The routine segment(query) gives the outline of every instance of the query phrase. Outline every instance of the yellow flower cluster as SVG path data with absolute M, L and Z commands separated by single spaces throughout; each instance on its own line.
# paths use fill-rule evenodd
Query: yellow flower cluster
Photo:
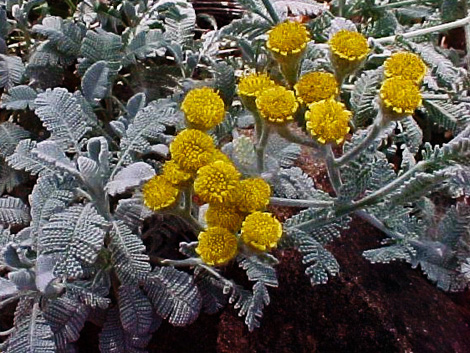
M 384 64 L 384 73 L 387 78 L 383 83 L 380 90 L 380 97 L 385 110 L 392 119 L 401 117 L 413 113 L 415 109 L 422 105 L 422 97 L 419 87 L 426 73 L 426 66 L 420 57 L 412 53 L 400 52 L 392 55 Z
M 309 104 L 323 100 L 335 97 L 339 92 L 338 84 L 334 75 L 326 72 L 310 72 L 303 75 L 294 87 L 299 103 Z
M 269 122 L 277 124 L 283 124 L 293 120 L 293 115 L 297 110 L 299 106 L 293 91 L 289 90 L 282 86 L 274 86 L 276 87 L 269 88 L 263 91 L 256 99 L 256 105 L 261 116 Z
M 223 121 L 225 114 L 225 106 L 223 101 L 219 94 L 209 87 L 204 87 L 200 88 L 194 89 L 187 94 L 181 105 L 181 108 L 185 115 L 188 125 L 192 128 L 206 131 L 214 127 Z
M 282 56 L 287 56 L 297 54 L 301 52 L 306 48 L 307 44 L 310 40 L 310 35 L 306 27 L 299 22 L 287 21 L 276 26 L 268 32 L 268 39 L 266 43 L 266 47 L 273 52 Z
M 338 102 L 333 99 L 330 99 L 310 104 L 309 109 L 305 114 L 306 126 L 311 135 L 316 137 L 317 141 L 323 144 L 332 142 L 341 143 L 344 139 L 345 135 L 350 131 L 349 122 L 352 114 L 350 111 L 346 110 L 344 104 Z
M 358 32 L 345 30 L 341 30 L 334 34 L 328 43 L 333 56 L 343 60 L 350 61 L 360 61 L 364 59 L 369 52 L 369 48 L 367 40 L 363 35 Z
M 204 262 L 210 265 L 223 265 L 236 256 L 238 247 L 238 238 L 236 234 L 240 231 L 240 239 L 254 250 L 267 251 L 275 247 L 282 234 L 282 224 L 269 213 L 263 212 L 268 204 L 271 193 L 271 189 L 268 183 L 261 178 L 250 178 L 240 181 L 240 174 L 232 164 L 219 160 L 202 168 L 198 171 L 194 186 L 196 194 L 205 202 L 209 204 L 205 217 L 208 228 L 199 234 L 199 243 L 196 250 Z

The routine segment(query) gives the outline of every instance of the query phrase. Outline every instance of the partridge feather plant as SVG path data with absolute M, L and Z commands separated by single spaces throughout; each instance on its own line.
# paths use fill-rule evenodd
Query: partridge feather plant
M 212 315 L 230 305 L 239 312 L 250 332 L 260 326 L 266 305 L 283 305 L 269 294 L 278 284 L 278 264 L 294 258 L 286 255 L 294 249 L 312 285 L 325 285 L 345 267 L 329 250 L 346 238 L 369 237 L 365 232 L 352 237 L 358 218 L 379 230 L 375 248 L 362 252 L 370 263 L 406 262 L 421 270 L 441 291 L 463 291 L 470 287 L 469 187 L 470 173 L 470 125 L 468 52 L 441 47 L 450 30 L 470 24 L 450 1 L 421 1 L 418 18 L 406 7 L 411 1 L 335 1 L 326 6 L 320 1 L 242 0 L 238 19 L 224 18 L 224 26 L 190 0 L 140 1 L 0 1 L 0 203 L 0 308 L 14 312 L 13 320 L 2 320 L 0 351 L 8 353 L 55 353 L 79 351 L 82 330 L 90 320 L 101 333 L 86 339 L 103 353 L 144 352 L 163 320 L 176 327 L 192 324 L 202 312 Z M 466 344 L 454 341 L 440 350 L 449 351 Z M 267 342 L 265 351 L 279 352 L 279 347 Z M 211 29 L 200 28 L 202 18 L 210 21 Z M 303 286 L 294 289 L 301 299 L 305 295 Z M 299 270 L 282 276 L 298 276 Z M 288 314 L 276 307 L 272 312 Z

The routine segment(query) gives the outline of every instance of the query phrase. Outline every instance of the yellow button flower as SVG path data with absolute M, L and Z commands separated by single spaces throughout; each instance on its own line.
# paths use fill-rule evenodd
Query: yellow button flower
M 241 238 L 245 243 L 254 248 L 263 251 L 269 250 L 277 246 L 277 243 L 281 237 L 283 232 L 281 223 L 270 213 L 255 212 L 246 217 L 241 230 Z
M 365 58 L 369 52 L 369 48 L 367 40 L 363 35 L 358 32 L 345 30 L 340 30 L 330 39 L 328 43 L 331 51 L 334 55 L 342 59 L 349 61 L 359 61 Z
M 184 113 L 187 121 L 191 127 L 197 129 L 205 131 L 210 129 L 221 123 L 223 121 L 225 114 L 225 106 L 221 96 L 212 89 L 208 87 L 204 87 L 191 90 L 186 96 L 181 106 L 181 108 Z
M 285 56 L 299 53 L 305 49 L 310 39 L 309 33 L 306 27 L 300 23 L 291 21 L 287 21 L 277 25 L 271 30 L 268 33 L 269 37 L 266 43 L 267 48 L 273 52 Z
M 417 85 L 413 81 L 404 79 L 400 77 L 393 77 L 384 81 L 380 90 L 380 96 L 384 105 L 395 113 L 402 114 L 412 114 L 422 103 L 422 99 L 420 91 Z
M 193 174 L 185 172 L 179 166 L 173 159 L 164 163 L 163 168 L 163 176 L 172 184 L 176 186 L 180 186 L 185 184 L 189 181 Z
M 348 124 L 352 114 L 350 111 L 346 110 L 344 104 L 338 102 L 332 99 L 328 99 L 309 105 L 309 111 L 305 112 L 306 126 L 311 135 L 316 137 L 317 141 L 324 144 L 331 142 L 341 143 L 344 139 L 345 135 L 349 132 L 350 128 Z
M 236 189 L 239 185 L 240 174 L 232 164 L 221 161 L 216 161 L 198 170 L 194 185 L 194 190 L 203 202 L 211 204 L 214 203 L 230 203 L 234 201 Z
M 157 175 L 145 183 L 142 190 L 144 203 L 150 210 L 156 211 L 168 207 L 172 205 L 176 202 L 179 192 L 179 190 L 175 187 L 164 177 L 160 175 Z
M 183 170 L 191 173 L 206 165 L 212 161 L 213 156 L 215 149 L 214 143 L 211 137 L 205 133 L 194 129 L 185 129 L 177 135 L 170 145 L 170 151 L 173 159 Z
M 237 199 L 237 206 L 240 211 L 249 213 L 256 211 L 264 210 L 269 203 L 269 199 L 271 195 L 271 190 L 270 186 L 264 179 L 260 178 L 250 178 L 241 181 Z
M 256 97 L 263 91 L 268 88 L 273 87 L 276 85 L 274 81 L 270 79 L 270 77 L 265 74 L 254 73 L 249 75 L 248 75 L 241 78 L 238 85 L 238 92 L 240 96 Z
M 296 99 L 293 91 L 288 90 L 284 87 L 280 86 L 275 86 L 277 87 L 269 88 L 261 93 L 256 100 L 256 106 L 261 116 L 270 122 L 278 124 L 282 124 L 287 122 L 293 120 L 293 115 L 297 110 L 299 105 Z
M 227 229 L 220 227 L 211 227 L 200 233 L 198 237 L 199 243 L 195 250 L 197 254 L 201 257 L 202 261 L 209 265 L 213 266 L 224 265 L 236 256 L 238 245 L 237 237 Z
M 242 223 L 244 219 L 244 215 L 238 211 L 235 207 L 221 204 L 213 204 L 208 207 L 205 217 L 207 223 L 209 227 L 219 226 L 220 227 L 225 228 L 233 232 L 236 232 L 240 230 Z
M 426 73 L 426 66 L 422 59 L 417 55 L 413 53 L 405 52 L 399 52 L 394 54 L 388 59 L 384 62 L 384 72 L 386 77 L 400 77 L 407 80 L 411 80 L 419 84 L 423 79 Z
M 299 102 L 307 104 L 330 98 L 334 98 L 339 92 L 338 85 L 335 77 L 333 74 L 325 72 L 309 72 L 301 77 L 298 82 L 294 87 Z

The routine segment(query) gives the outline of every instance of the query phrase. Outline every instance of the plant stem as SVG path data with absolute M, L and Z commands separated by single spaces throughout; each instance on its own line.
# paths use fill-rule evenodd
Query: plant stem
M 324 147 L 324 148 L 326 159 L 325 161 L 329 177 L 329 179 L 334 190 L 336 195 L 339 196 L 339 191 L 342 185 L 342 183 L 340 173 L 335 164 L 335 160 L 331 145 L 327 143 Z
M 403 0 L 405 1 L 400 1 L 377 6 L 376 5 L 375 9 L 388 9 L 400 7 L 409 5 L 418 4 L 422 2 L 422 0 Z
M 382 44 L 393 43 L 397 37 L 410 38 L 437 32 L 447 31 L 447 30 L 464 26 L 470 23 L 470 16 L 455 21 L 443 24 L 417 30 L 401 34 L 384 37 L 375 39 L 375 42 Z
M 13 327 L 8 330 L 4 331 L 0 331 L 0 337 L 3 336 L 7 336 L 13 333 L 15 329 L 15 327 Z
M 257 160 L 257 164 L 258 172 L 261 174 L 264 170 L 264 164 L 265 150 L 269 137 L 270 130 L 270 126 L 267 124 L 263 124 L 262 126 L 262 130 L 260 139 L 256 147 Z
M 317 200 L 299 199 L 291 199 L 275 197 L 271 197 L 270 200 L 270 204 L 273 205 L 280 206 L 305 208 L 314 207 L 327 207 L 332 205 L 335 203 L 332 201 L 321 201 Z
M 379 202 L 387 195 L 391 192 L 396 190 L 406 181 L 416 173 L 423 170 L 428 166 L 428 162 L 424 161 L 421 161 L 412 168 L 389 184 L 375 191 L 369 195 L 358 201 L 350 204 L 340 209 L 340 213 L 344 212 L 349 213 L 375 204 Z
M 312 139 L 308 138 L 302 138 L 302 137 L 295 134 L 286 126 L 279 126 L 277 130 L 278 134 L 282 137 L 291 142 L 294 143 L 310 147 L 317 148 L 317 150 L 320 146 Z
M 270 0 L 262 0 L 262 2 L 270 16 L 275 24 L 278 24 L 280 21 L 280 19 L 277 12 L 273 6 Z
M 367 147 L 369 147 L 380 134 L 384 125 L 383 120 L 380 115 L 378 118 L 369 130 L 367 135 L 360 143 L 360 144 L 354 147 L 341 157 L 334 160 L 335 166 L 339 167 L 353 160 L 359 156 Z
M 404 239 L 405 237 L 403 234 L 395 232 L 384 225 L 382 221 L 381 221 L 373 215 L 363 210 L 358 210 L 353 213 L 376 228 L 384 233 L 391 238 L 395 239 L 400 240 Z
M 71 10 L 73 15 L 73 13 L 74 13 L 76 9 L 76 5 L 74 4 L 72 0 L 65 0 L 65 1 Z
M 199 258 L 187 258 L 189 259 L 179 260 L 165 259 L 161 261 L 160 260 L 160 264 L 169 266 L 178 267 L 190 267 L 199 265 L 203 263 L 201 259 Z
M 338 3 L 338 15 L 339 17 L 343 17 L 344 14 L 345 0 L 339 0 Z

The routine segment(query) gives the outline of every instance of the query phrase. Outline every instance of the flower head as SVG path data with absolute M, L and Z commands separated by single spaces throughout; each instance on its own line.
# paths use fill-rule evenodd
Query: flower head
M 241 227 L 242 223 L 244 219 L 244 215 L 238 211 L 235 207 L 221 204 L 211 204 L 208 208 L 205 217 L 207 223 L 209 227 L 219 226 L 227 229 L 233 232 L 237 232 Z
M 142 190 L 144 203 L 147 207 L 154 211 L 162 209 L 172 205 L 175 203 L 179 193 L 179 190 L 175 187 L 163 176 L 157 175 L 145 183 Z
M 332 53 L 342 59 L 350 61 L 359 61 L 365 58 L 369 52 L 369 48 L 367 40 L 363 35 L 358 32 L 345 30 L 340 30 L 329 40 L 328 44 Z
M 384 62 L 384 71 L 386 77 L 400 77 L 407 80 L 411 80 L 417 82 L 415 83 L 420 83 L 423 79 L 426 73 L 426 66 L 422 59 L 417 55 L 412 53 L 406 52 L 399 52 L 394 54 L 388 59 Z
M 413 81 L 404 79 L 400 77 L 393 77 L 384 81 L 380 90 L 380 96 L 385 106 L 386 107 L 399 114 L 412 114 L 416 108 L 418 108 L 422 103 L 422 99 L 420 91 L 417 85 Z
M 177 135 L 170 145 L 170 150 L 173 159 L 184 171 L 191 172 L 195 172 L 200 168 L 211 162 L 212 160 L 215 149 L 214 143 L 211 137 L 205 133 L 194 129 L 185 129 Z
M 306 123 L 307 129 L 311 134 L 317 138 L 318 142 L 323 143 L 334 142 L 339 143 L 343 141 L 345 136 L 350 130 L 348 124 L 352 114 L 351 112 L 345 109 L 344 104 L 338 102 L 332 99 L 328 99 L 309 105 L 309 110 L 305 114 Z
M 185 184 L 192 176 L 192 174 L 187 172 L 183 171 L 180 167 L 174 160 L 170 160 L 170 161 L 165 162 L 163 166 L 163 173 L 162 175 L 172 184 L 176 186 Z
M 241 240 L 254 248 L 262 251 L 269 250 L 276 247 L 278 241 L 282 235 L 282 224 L 270 213 L 254 212 L 245 218 L 245 220 L 242 225 L 241 234 Z
M 229 203 L 234 201 L 236 190 L 239 184 L 240 174 L 233 165 L 219 160 L 199 169 L 194 184 L 194 189 L 196 193 L 202 201 L 210 204 L 215 203 Z
M 264 179 L 260 178 L 250 178 L 241 181 L 237 199 L 237 206 L 240 211 L 249 213 L 262 210 L 268 205 L 271 194 L 271 189 L 268 183 Z
M 181 106 L 182 110 L 185 114 L 186 119 L 191 127 L 204 131 L 212 128 L 219 124 L 223 121 L 225 114 L 225 106 L 221 96 L 212 89 L 208 87 L 203 87 L 201 88 L 193 89 L 187 94 Z
M 338 84 L 334 75 L 330 73 L 322 72 L 311 72 L 302 76 L 294 87 L 298 100 L 302 103 L 308 104 L 333 97 L 337 95 L 339 91 L 338 88 Z
M 264 91 L 256 98 L 256 105 L 261 116 L 270 122 L 280 124 L 293 120 L 293 115 L 297 110 L 299 105 L 295 97 L 294 92 L 287 89 L 281 86 L 275 86 Z
M 195 250 L 196 252 L 206 264 L 213 266 L 224 265 L 236 256 L 238 245 L 237 237 L 227 229 L 220 227 L 211 227 L 200 233 L 198 237 L 199 243 Z
M 305 48 L 310 39 L 309 33 L 306 27 L 300 23 L 291 21 L 287 21 L 277 25 L 271 30 L 268 32 L 269 36 L 266 45 L 268 49 L 283 56 L 286 56 L 299 53 Z
M 268 88 L 275 86 L 275 81 L 271 80 L 269 76 L 265 74 L 255 73 L 248 75 L 241 78 L 238 85 L 238 92 L 240 96 L 256 97 L 263 91 Z

